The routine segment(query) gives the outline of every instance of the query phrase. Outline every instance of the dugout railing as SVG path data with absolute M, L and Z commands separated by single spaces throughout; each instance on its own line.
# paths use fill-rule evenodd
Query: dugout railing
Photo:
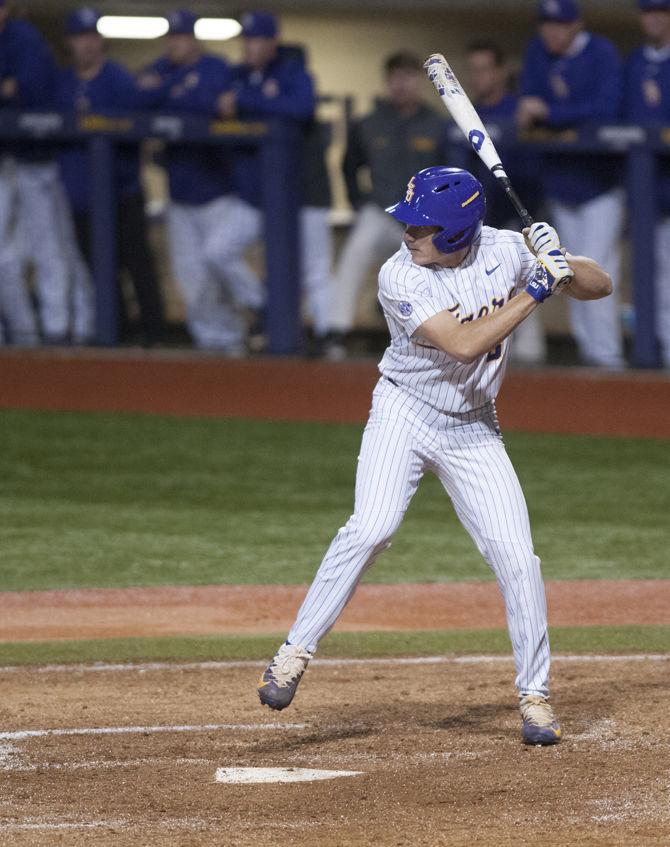
M 298 207 L 299 193 L 299 129 L 291 121 L 248 122 L 211 120 L 201 116 L 164 113 L 104 114 L 75 115 L 71 113 L 12 111 L 1 109 L 0 114 L 0 139 L 48 142 L 56 148 L 59 143 L 75 141 L 87 143 L 89 154 L 92 270 L 95 289 L 95 340 L 104 347 L 117 344 L 116 201 L 114 179 L 114 158 L 117 145 L 156 139 L 169 143 L 204 145 L 216 144 L 232 148 L 253 147 L 258 150 L 263 186 L 263 204 L 265 215 L 264 237 L 266 268 L 268 350 L 276 354 L 294 353 L 301 349 Z
M 2 109 L 0 113 L 0 139 L 51 142 L 81 141 L 87 143 L 90 154 L 93 275 L 96 295 L 96 342 L 104 346 L 117 343 L 116 306 L 116 211 L 113 161 L 117 144 L 156 139 L 169 143 L 218 144 L 233 148 L 252 145 L 258 149 L 263 181 L 264 231 L 266 267 L 268 352 L 275 354 L 299 353 L 302 343 L 300 296 L 298 209 L 299 167 L 299 129 L 289 121 L 257 122 L 213 121 L 203 117 L 156 113 L 75 115 L 50 112 L 18 112 Z M 538 152 L 588 152 L 613 157 L 613 166 L 623 165 L 622 183 L 627 193 L 628 225 L 632 251 L 632 290 L 635 315 L 632 352 L 633 363 L 639 367 L 656 367 L 659 361 L 654 309 L 654 227 L 657 217 L 655 189 L 659 156 L 670 155 L 670 128 L 606 124 L 555 133 L 537 132 L 519 139 L 512 125 L 487 125 L 495 143 L 507 149 L 524 145 Z M 458 130 L 451 135 L 452 164 L 467 166 L 471 152 Z

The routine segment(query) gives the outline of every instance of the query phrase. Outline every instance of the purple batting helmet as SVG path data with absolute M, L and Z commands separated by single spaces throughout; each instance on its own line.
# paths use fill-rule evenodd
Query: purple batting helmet
M 408 225 L 421 226 L 438 226 L 443 229 L 431 239 L 441 253 L 453 253 L 471 244 L 480 234 L 486 209 L 484 190 L 480 182 L 469 171 L 441 166 L 433 166 L 420 171 L 410 179 L 404 200 L 385 210 L 395 218 Z

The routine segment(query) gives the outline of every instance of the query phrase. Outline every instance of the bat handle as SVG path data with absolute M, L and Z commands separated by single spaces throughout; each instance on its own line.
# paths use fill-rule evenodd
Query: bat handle
M 534 221 L 517 194 L 507 176 L 499 176 L 498 178 L 504 190 L 518 215 L 523 223 L 524 227 L 528 228 L 532 226 Z

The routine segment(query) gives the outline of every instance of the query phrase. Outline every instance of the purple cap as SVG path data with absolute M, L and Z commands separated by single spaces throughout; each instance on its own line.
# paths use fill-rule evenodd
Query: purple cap
M 97 31 L 97 26 L 100 16 L 97 11 L 90 7 L 83 7 L 72 12 L 66 19 L 65 26 L 65 30 L 68 35 L 78 35 Z
M 581 15 L 578 4 L 573 0 L 540 0 L 537 9 L 537 18 L 541 21 L 564 23 L 571 23 L 580 19 Z
M 644 12 L 649 11 L 670 11 L 670 0 L 638 0 L 639 9 Z
M 171 12 L 166 16 L 169 24 L 169 34 L 178 35 L 193 35 L 198 16 L 188 10 L 176 10 Z
M 259 11 L 244 13 L 240 20 L 242 27 L 242 36 L 249 37 L 274 38 L 278 32 L 278 24 L 275 16 L 270 13 Z

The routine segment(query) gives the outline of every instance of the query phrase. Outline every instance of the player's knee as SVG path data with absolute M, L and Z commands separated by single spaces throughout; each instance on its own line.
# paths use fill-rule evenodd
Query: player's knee
M 243 255 L 243 251 L 238 249 L 235 245 L 229 242 L 213 240 L 205 243 L 204 248 L 204 258 L 209 267 L 224 272 L 227 266 L 232 262 L 239 261 Z
M 520 541 L 497 541 L 486 539 L 482 551 L 485 559 L 495 572 L 504 573 L 506 579 L 521 583 L 531 577 L 540 576 L 540 559 L 535 554 L 531 545 Z
M 377 555 L 389 546 L 399 523 L 395 515 L 389 515 L 385 516 L 377 514 L 369 518 L 353 516 L 342 530 L 349 535 L 349 543 L 353 546 L 369 550 L 371 555 Z

